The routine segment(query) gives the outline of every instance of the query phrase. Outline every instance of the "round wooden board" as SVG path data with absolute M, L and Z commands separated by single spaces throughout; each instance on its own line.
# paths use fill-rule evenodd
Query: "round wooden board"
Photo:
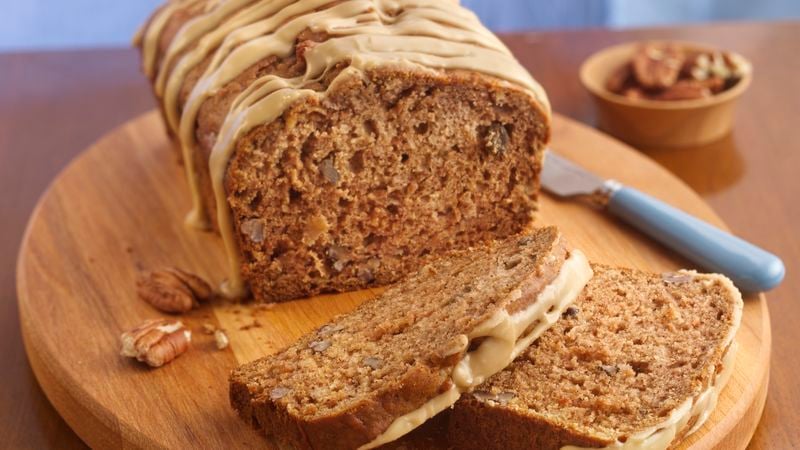
M 184 268 L 218 283 L 225 273 L 221 240 L 214 234 L 184 230 L 183 221 L 189 198 L 181 168 L 177 165 L 157 113 L 148 113 L 109 133 L 66 168 L 41 199 L 30 220 L 19 257 L 17 275 L 20 317 L 26 348 L 33 370 L 51 402 L 82 439 L 95 448 L 239 448 L 267 446 L 263 439 L 236 416 L 228 404 L 227 376 L 232 367 L 274 352 L 336 314 L 348 311 L 380 291 L 376 289 L 284 303 L 270 309 L 219 302 L 205 306 L 182 318 L 194 332 L 193 349 L 163 368 L 152 370 L 118 355 L 120 332 L 160 314 L 135 297 L 134 278 L 139 269 L 172 266 Z M 739 350 L 733 375 L 708 423 L 681 445 L 681 449 L 745 448 L 758 422 L 766 396 L 771 338 L 766 299 L 762 295 L 746 298 L 742 326 L 737 336 Z M 637 187 L 719 226 L 725 225 L 689 187 L 640 153 L 592 129 L 556 115 L 553 148 L 598 173 Z M 557 201 L 543 194 L 540 223 L 558 225 L 573 245 L 584 250 L 594 261 L 657 271 L 672 270 L 689 264 L 616 220 L 581 204 Z M 228 350 L 217 351 L 212 338 L 199 332 L 207 321 L 227 330 L 232 344 Z

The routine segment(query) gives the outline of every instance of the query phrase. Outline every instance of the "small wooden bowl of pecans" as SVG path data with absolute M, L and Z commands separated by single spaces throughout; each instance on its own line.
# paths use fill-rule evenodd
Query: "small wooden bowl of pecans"
M 701 145 L 717 140 L 731 131 L 736 100 L 749 86 L 752 76 L 751 64 L 738 54 L 690 43 L 669 41 L 650 41 L 613 46 L 596 53 L 584 62 L 580 70 L 580 80 L 596 101 L 598 127 L 635 146 L 646 148 L 684 147 Z

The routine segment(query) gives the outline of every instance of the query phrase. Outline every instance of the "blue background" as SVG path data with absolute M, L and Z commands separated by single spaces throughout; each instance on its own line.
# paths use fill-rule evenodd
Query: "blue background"
M 488 26 L 497 31 L 528 29 L 575 28 L 582 27 L 631 27 L 717 20 L 800 18 L 800 0 L 536 0 L 462 0 L 463 4 L 475 10 Z M 121 46 L 128 45 L 134 32 L 161 0 L 0 0 L 0 51 Z

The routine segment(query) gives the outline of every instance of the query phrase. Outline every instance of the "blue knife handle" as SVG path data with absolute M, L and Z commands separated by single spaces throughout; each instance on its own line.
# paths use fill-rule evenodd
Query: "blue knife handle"
M 785 273 L 784 265 L 780 258 L 752 244 L 715 227 L 661 201 L 630 187 L 622 186 L 610 193 L 607 209 L 614 215 L 682 255 L 706 270 L 721 273 L 729 277 L 739 289 L 748 292 L 757 292 L 772 289 L 782 281 Z

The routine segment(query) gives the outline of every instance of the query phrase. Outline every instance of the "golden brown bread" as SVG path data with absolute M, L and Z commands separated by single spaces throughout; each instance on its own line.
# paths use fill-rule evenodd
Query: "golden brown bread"
M 699 427 L 714 408 L 717 396 L 729 376 L 735 352 L 734 336 L 740 322 L 742 306 L 741 295 L 726 277 L 686 271 L 661 275 L 595 265 L 594 276 L 581 296 L 565 312 L 562 318 L 510 365 L 458 402 L 451 415 L 449 439 L 459 449 L 560 449 L 566 446 L 600 448 L 624 442 L 631 448 L 665 449 Z
M 349 449 L 395 440 L 429 417 L 451 405 L 460 395 L 512 361 L 517 345 L 525 346 L 554 322 L 577 295 L 592 273 L 579 250 L 567 251 L 554 228 L 547 228 L 530 235 L 492 243 L 468 251 L 456 252 L 424 268 L 348 314 L 342 315 L 279 353 L 238 368 L 231 377 L 231 403 L 243 418 L 261 429 L 283 449 Z M 404 428 L 405 420 L 415 425 Z
M 535 214 L 543 149 L 549 138 L 549 106 L 543 92 L 500 42 L 470 13 L 453 2 L 394 0 L 349 0 L 345 2 L 236 0 L 182 0 L 169 2 L 152 17 L 140 35 L 145 72 L 150 76 L 168 126 L 182 152 L 196 205 L 190 219 L 221 231 L 231 263 L 227 293 L 237 296 L 248 284 L 258 300 L 273 301 L 394 282 L 431 256 L 517 233 L 529 226 Z

